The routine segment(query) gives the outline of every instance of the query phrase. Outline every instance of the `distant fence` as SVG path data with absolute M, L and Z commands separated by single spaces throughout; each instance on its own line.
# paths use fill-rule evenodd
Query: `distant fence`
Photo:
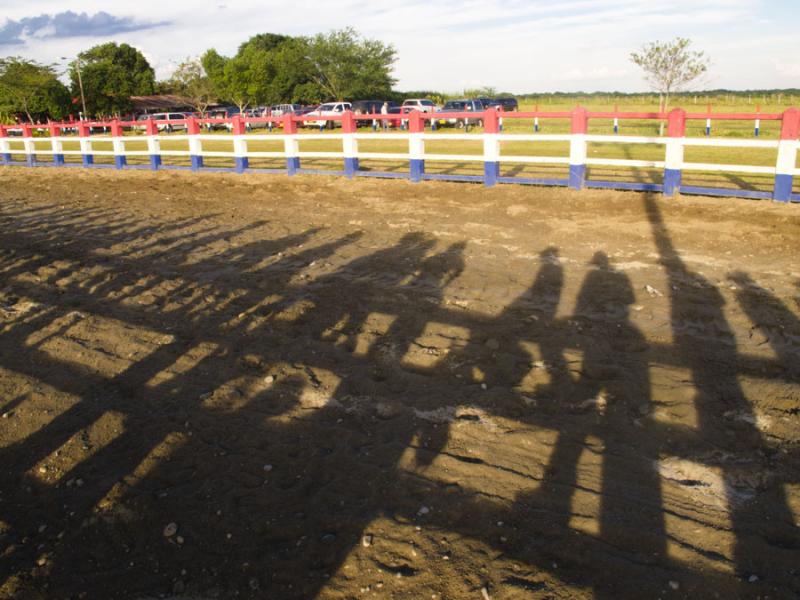
M 677 193 L 775 199 L 783 202 L 800 201 L 800 194 L 793 192 L 793 178 L 800 174 L 797 164 L 798 138 L 800 134 L 800 110 L 793 108 L 776 114 L 716 113 L 690 113 L 678 108 L 668 113 L 592 112 L 580 107 L 568 112 L 501 112 L 491 109 L 482 112 L 382 114 L 357 115 L 349 111 L 335 116 L 294 116 L 217 119 L 189 118 L 169 121 L 126 121 L 51 123 L 45 125 L 0 126 L 0 165 L 99 167 L 210 170 L 203 160 L 210 157 L 233 159 L 231 170 L 241 173 L 250 171 L 294 174 L 324 172 L 353 177 L 361 176 L 406 178 L 412 181 L 439 180 L 480 182 L 485 185 L 516 184 L 563 186 L 578 190 L 584 188 L 608 188 L 660 192 L 669 197 Z M 686 136 L 687 121 L 705 120 L 707 136 L 713 121 L 779 121 L 780 135 L 778 140 L 752 140 Z M 775 166 L 687 162 L 684 158 L 685 148 L 708 147 L 777 150 Z M 740 189 L 684 184 L 684 171 L 773 176 L 772 190 Z M 667 120 L 666 136 L 597 135 L 588 133 L 590 119 L 612 119 L 617 132 L 620 121 Z M 641 160 L 613 158 L 589 158 L 587 150 L 590 143 L 663 145 L 663 160 Z M 603 180 L 587 178 L 587 167 L 600 166 L 629 169 L 654 169 L 663 171 L 662 182 Z M 568 142 L 569 156 L 511 155 L 501 152 L 507 142 Z M 540 119 L 561 119 L 569 121 L 569 134 L 505 133 L 503 125 L 522 119 L 533 120 L 537 132 Z M 565 169 L 564 177 L 526 177 L 502 175 L 501 164 L 562 165 Z M 447 154 L 426 152 L 426 141 L 481 141 L 483 148 L 482 154 Z M 427 133 L 426 124 L 434 127 L 441 119 L 453 119 L 463 123 L 483 122 L 483 133 Z M 436 161 L 483 164 L 482 175 L 426 172 L 426 165 Z M 401 140 L 408 149 L 404 152 L 365 152 L 358 149 L 361 140 Z M 406 171 L 364 170 L 359 161 L 372 159 L 407 162 Z M 359 133 L 358 122 L 402 124 L 402 133 Z M 300 151 L 300 141 L 333 140 L 341 144 L 341 151 Z M 325 170 L 302 168 L 304 159 L 342 160 L 343 169 Z M 259 158 L 279 159 L 284 166 L 272 169 L 251 168 L 250 161 Z M 283 142 L 280 151 L 253 151 L 247 144 L 260 141 Z M 50 145 L 44 150 L 38 147 L 33 130 L 38 128 L 48 129 Z M 209 141 L 231 141 L 232 151 L 207 150 L 202 146 Z M 165 150 L 160 147 L 164 140 L 187 142 L 187 150 Z M 300 134 L 297 125 L 320 123 L 320 133 Z M 189 166 L 166 165 L 164 157 L 188 157 Z M 215 134 L 203 133 L 204 127 L 226 127 L 231 133 Z M 162 135 L 160 127 L 186 130 L 183 134 Z M 341 126 L 341 133 L 322 133 L 323 125 Z M 142 129 L 145 136 L 124 136 L 124 129 Z M 129 157 L 146 157 L 145 165 L 129 164 Z M 113 164 L 98 164 L 95 156 L 113 157 Z M 135 150 L 126 146 L 146 140 L 146 149 Z M 249 128 L 266 127 L 271 133 L 247 133 Z M 65 143 L 75 143 L 73 135 L 77 134 L 78 149 L 65 149 Z M 80 155 L 80 163 L 64 161 L 69 155 Z M 101 151 L 94 146 L 101 142 L 111 147 Z M 21 148 L 12 136 L 21 133 Z M 52 157 L 50 161 L 40 161 L 40 155 Z M 96 129 L 104 129 L 107 133 L 95 135 Z

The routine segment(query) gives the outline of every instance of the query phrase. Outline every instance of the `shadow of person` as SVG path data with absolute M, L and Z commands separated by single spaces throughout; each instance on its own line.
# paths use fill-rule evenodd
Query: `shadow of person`
M 780 299 L 763 287 L 757 284 L 747 273 L 736 271 L 728 277 L 738 286 L 735 294 L 739 303 L 751 321 L 754 328 L 760 329 L 770 346 L 776 354 L 781 367 L 789 373 L 796 374 L 800 371 L 800 318 Z
M 650 387 L 647 362 L 642 350 L 646 348 L 644 337 L 629 320 L 629 306 L 636 301 L 627 275 L 612 268 L 604 252 L 597 252 L 591 261 L 591 269 L 579 291 L 573 320 L 580 320 L 583 352 L 579 377 L 575 382 L 555 356 L 559 348 L 545 350 L 562 373 L 554 373 L 549 394 L 560 408 L 557 440 L 538 490 L 520 494 L 515 510 L 525 514 L 533 510 L 546 512 L 546 529 L 553 538 L 570 538 L 575 517 L 584 519 L 584 526 L 595 532 L 600 541 L 635 562 L 651 563 L 663 558 L 666 542 L 661 506 L 660 482 L 653 466 L 657 456 L 645 452 L 631 439 L 642 434 L 628 436 L 622 433 L 635 428 L 634 420 L 646 429 L 646 416 L 649 412 Z M 597 487 L 587 484 L 580 464 L 588 458 L 590 462 L 600 460 L 602 477 Z M 615 596 L 613 578 L 599 577 L 594 591 L 602 597 Z
M 702 275 L 689 268 L 673 244 L 656 199 L 650 194 L 644 197 L 646 215 L 650 221 L 655 243 L 668 279 L 674 353 L 689 370 L 696 393 L 694 402 L 697 413 L 697 427 L 682 445 L 683 458 L 721 469 L 732 531 L 735 536 L 734 557 L 736 573 L 746 581 L 758 573 L 775 572 L 777 564 L 784 564 L 788 573 L 797 554 L 786 549 L 800 546 L 792 514 L 787 505 L 783 486 L 780 481 L 764 484 L 776 471 L 769 466 L 769 457 L 773 454 L 759 431 L 753 408 L 742 390 L 738 375 L 739 361 L 736 338 L 724 314 L 725 301 L 718 288 Z M 739 296 L 746 310 L 756 313 L 754 297 L 745 293 Z

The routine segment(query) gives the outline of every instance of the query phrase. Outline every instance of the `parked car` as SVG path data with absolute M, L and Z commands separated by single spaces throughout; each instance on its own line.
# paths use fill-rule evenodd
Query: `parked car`
M 468 127 L 474 125 L 482 125 L 482 118 L 478 117 L 474 119 L 468 118 L 447 118 L 445 113 L 478 112 L 483 113 L 484 107 L 481 101 L 476 99 L 463 99 L 461 100 L 454 100 L 446 102 L 443 108 L 435 112 L 442 117 L 437 118 L 437 124 L 444 126 L 450 125 L 460 128 Z
M 417 110 L 421 112 L 432 113 L 436 111 L 437 107 L 435 103 L 431 100 L 427 99 L 407 99 L 403 101 L 402 106 L 404 108 L 409 108 Z
M 223 108 L 218 108 L 208 111 L 207 118 L 214 119 L 228 119 L 241 113 L 238 107 L 221 107 Z M 207 123 L 205 126 L 207 130 L 222 129 L 226 129 L 230 132 L 233 127 L 231 123 Z
M 270 116 L 270 107 L 256 107 L 254 108 L 246 109 L 243 115 L 246 119 L 260 118 Z M 268 124 L 264 121 L 254 122 L 247 121 L 246 126 L 247 130 L 260 129 L 258 128 L 266 129 Z
M 494 108 L 498 108 L 500 106 L 500 102 L 496 99 L 485 97 L 480 97 L 476 100 L 480 100 L 484 107 L 484 109 Z
M 495 100 L 501 106 L 504 111 L 516 111 L 519 109 L 519 105 L 517 99 L 512 97 L 502 97 Z
M 314 110 L 305 114 L 306 117 L 330 116 L 340 116 L 344 111 L 352 109 L 352 104 L 348 102 L 333 102 L 322 104 Z M 304 122 L 304 126 L 309 127 L 326 127 L 332 130 L 336 125 L 336 121 L 322 120 L 316 120 L 312 118 Z
M 271 116 L 276 117 L 282 116 L 284 114 L 289 113 L 293 113 L 295 114 L 302 110 L 303 107 L 299 104 L 278 104 L 271 107 Z
M 186 123 L 167 123 L 166 121 L 184 120 L 191 115 L 187 113 L 169 112 L 171 113 L 155 113 L 151 115 L 141 115 L 138 120 L 144 120 L 140 117 L 151 118 L 156 122 L 157 130 L 169 132 L 178 131 L 184 131 L 188 129 Z

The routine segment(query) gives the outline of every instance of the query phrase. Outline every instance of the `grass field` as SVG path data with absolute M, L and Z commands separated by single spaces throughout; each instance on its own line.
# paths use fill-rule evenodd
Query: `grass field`
M 568 111 L 579 103 L 591 111 L 607 111 L 636 112 L 657 111 L 658 105 L 645 97 L 609 98 L 544 98 L 540 103 L 522 102 L 520 111 Z M 687 147 L 685 153 L 686 162 L 775 166 L 777 150 L 769 148 L 729 148 Z M 772 175 L 685 171 L 685 184 L 769 191 L 774 183 Z M 664 159 L 664 146 L 657 144 L 590 143 L 589 158 L 625 159 L 658 161 Z M 660 183 L 662 170 L 611 166 L 589 166 L 589 179 Z M 565 157 L 569 155 L 569 142 L 502 142 L 502 153 L 506 156 L 542 156 Z M 566 165 L 534 165 L 509 161 L 503 163 L 501 174 L 505 176 L 562 178 L 568 173 Z M 481 141 L 443 139 L 426 142 L 426 152 L 439 154 L 482 155 Z M 754 121 L 715 121 L 712 125 L 712 137 L 754 139 Z M 484 166 L 478 161 L 427 161 L 426 170 L 432 173 L 480 175 Z M 358 148 L 363 152 L 402 153 L 407 152 L 407 142 L 399 140 L 361 140 Z M 658 120 L 620 121 L 620 135 L 658 135 L 660 124 Z M 755 112 L 757 104 L 735 99 L 729 102 L 719 97 L 710 100 L 713 113 Z M 362 159 L 361 169 L 402 173 L 407 170 L 407 162 L 370 159 Z M 276 140 L 251 140 L 248 145 L 250 152 L 282 151 L 281 129 L 273 131 Z M 301 142 L 301 151 L 311 152 L 341 151 L 339 140 L 308 140 Z M 543 119 L 538 130 L 542 134 L 569 133 L 569 119 Z M 533 119 L 504 119 L 504 133 L 534 133 Z M 304 169 L 341 170 L 341 161 L 337 159 L 305 158 L 302 162 Z M 783 103 L 772 102 L 759 106 L 762 114 L 779 113 L 793 105 L 800 104 L 800 99 L 785 96 Z M 780 132 L 780 121 L 761 121 L 759 140 L 777 140 Z M 613 134 L 612 119 L 591 119 L 589 129 L 590 134 Z M 231 140 L 203 141 L 204 150 L 230 153 L 233 149 Z M 284 160 L 257 158 L 249 161 L 252 168 L 284 168 Z M 687 137 L 705 137 L 705 119 L 687 123 Z M 161 145 L 163 151 L 189 151 L 186 140 L 169 141 L 167 135 Z M 681 103 L 687 111 L 701 113 L 707 110 L 708 98 L 698 97 L 697 102 Z M 204 161 L 207 166 L 232 167 L 232 158 L 210 157 Z M 126 141 L 127 150 L 146 151 L 144 139 Z M 188 157 L 163 157 L 166 165 L 189 165 Z M 110 142 L 96 141 L 93 147 L 100 152 L 112 150 Z M 36 140 L 37 148 L 49 150 L 49 142 L 46 137 Z M 148 157 L 129 157 L 128 164 L 145 164 Z M 64 150 L 79 150 L 78 142 L 69 140 L 64 145 Z M 11 150 L 22 150 L 22 140 L 11 138 Z M 96 163 L 113 163 L 111 156 L 95 156 Z M 464 131 L 439 127 L 438 134 Z M 80 156 L 67 156 L 67 162 L 79 162 Z M 301 133 L 317 133 L 316 129 L 304 128 Z M 470 133 L 482 133 L 482 128 L 472 127 Z M 129 132 L 132 138 L 141 137 L 141 133 Z M 267 131 L 260 129 L 253 132 L 262 135 Z M 42 162 L 50 159 L 45 155 L 41 155 Z M 368 134 L 370 127 L 359 130 Z

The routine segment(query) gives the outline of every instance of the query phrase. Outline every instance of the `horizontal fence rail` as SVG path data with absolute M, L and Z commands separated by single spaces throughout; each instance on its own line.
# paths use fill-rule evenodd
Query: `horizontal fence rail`
M 424 180 L 478 181 L 488 186 L 511 183 L 589 188 L 609 188 L 660 192 L 671 197 L 678 193 L 776 199 L 783 202 L 800 201 L 800 195 L 793 191 L 794 177 L 800 175 L 797 163 L 800 111 L 795 107 L 778 114 L 713 113 L 688 113 L 680 108 L 668 112 L 590 112 L 580 107 L 568 112 L 505 112 L 492 109 L 481 112 L 370 114 L 343 113 L 335 115 L 285 115 L 278 117 L 212 119 L 189 117 L 180 120 L 88 121 L 34 125 L 0 126 L 0 165 L 67 166 L 131 168 L 213 170 L 205 165 L 204 158 L 232 159 L 233 166 L 226 170 L 286 173 L 333 173 L 347 176 L 402 177 L 417 183 Z M 780 122 L 780 135 L 778 140 L 686 137 L 687 121 L 706 121 L 706 136 L 710 135 L 712 120 L 757 120 Z M 686 148 L 705 147 L 775 150 L 777 157 L 775 166 L 689 162 L 684 159 Z M 683 183 L 683 171 L 773 176 L 772 191 L 689 185 Z M 588 148 L 591 143 L 662 146 L 662 157 L 655 160 L 589 157 Z M 587 166 L 660 170 L 663 174 L 662 183 L 588 179 Z M 568 143 L 568 156 L 521 155 L 502 152 L 504 143 Z M 528 177 L 501 175 L 501 164 L 559 165 L 565 169 L 564 177 Z M 667 121 L 666 136 L 618 135 L 620 121 Z M 478 144 L 482 152 L 471 154 L 448 154 L 425 151 L 427 141 L 457 141 Z M 437 161 L 483 164 L 482 174 L 428 173 L 425 165 Z M 359 142 L 368 140 L 402 142 L 407 149 L 403 152 L 376 152 L 359 150 Z M 408 167 L 406 172 L 365 170 L 360 165 L 361 160 L 404 161 Z M 560 134 L 539 133 L 541 119 L 561 119 L 569 122 L 570 133 Z M 341 160 L 342 170 L 318 170 L 301 168 L 303 159 Z M 336 151 L 300 151 L 300 141 L 331 140 L 341 147 Z M 614 135 L 589 134 L 589 119 L 613 119 Z M 504 124 L 525 119 L 534 121 L 533 133 L 504 133 Z M 250 159 L 281 160 L 282 168 L 262 169 L 250 168 Z M 467 133 L 443 133 L 434 131 L 441 122 L 463 125 Z M 279 145 L 274 151 L 257 151 L 248 147 L 250 142 L 268 142 Z M 230 143 L 231 151 L 204 149 L 205 141 Z M 189 166 L 165 165 L 164 157 L 180 157 L 189 160 Z M 162 149 L 161 144 L 165 141 L 186 143 L 186 150 Z M 42 132 L 49 134 L 49 148 L 40 148 L 43 138 L 33 135 Z M 129 164 L 128 158 L 146 157 L 148 165 Z M 370 125 L 378 133 L 359 133 L 358 125 Z M 319 133 L 299 133 L 299 126 L 319 128 Z M 113 165 L 96 162 L 95 157 L 113 157 Z M 404 131 L 397 133 L 380 133 L 391 125 Z M 145 142 L 146 149 L 130 149 L 128 144 Z M 482 133 L 469 133 L 470 126 L 483 125 Z M 81 156 L 79 163 L 65 161 L 66 156 Z M 76 149 L 65 149 L 65 143 L 78 141 Z M 213 129 L 226 129 L 228 133 L 209 133 Z M 123 135 L 126 129 L 144 135 Z M 50 156 L 52 160 L 42 161 L 37 156 Z M 258 127 L 266 130 L 263 134 L 253 133 Z M 336 127 L 342 132 L 322 132 Z

